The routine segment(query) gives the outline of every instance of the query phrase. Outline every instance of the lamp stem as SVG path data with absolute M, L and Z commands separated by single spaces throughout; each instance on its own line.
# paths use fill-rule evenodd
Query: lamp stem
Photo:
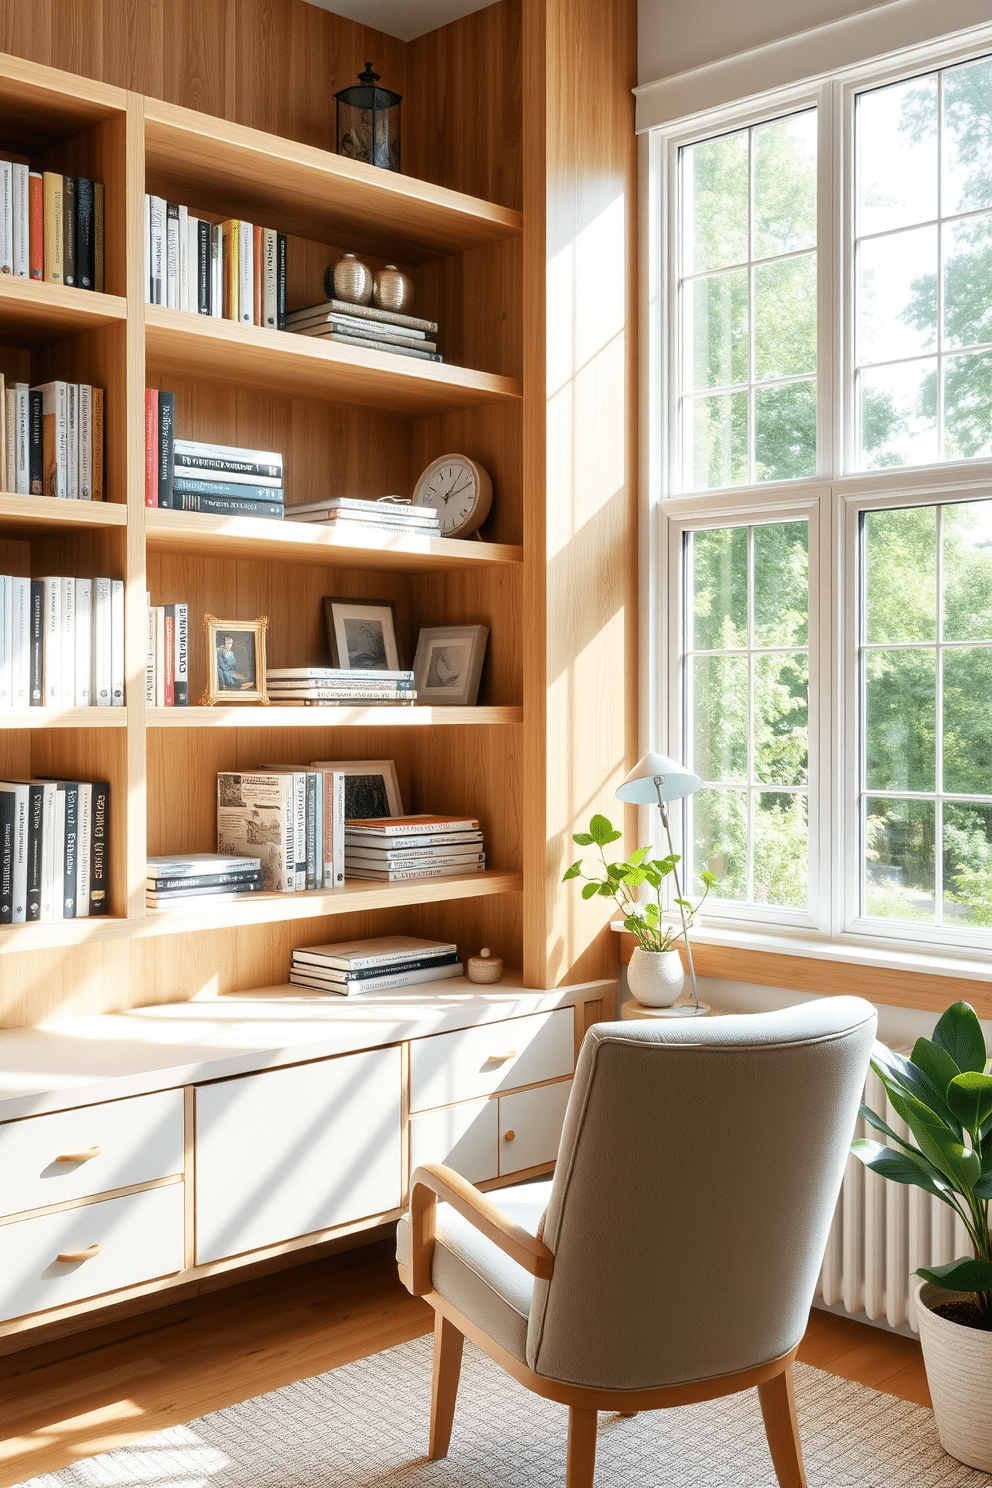
M 682 902 L 683 896 L 679 881 L 677 865 L 673 863 L 673 874 L 681 918 L 683 937 L 685 944 L 695 1007 L 699 1009 L 700 1005 L 684 906 Z M 675 857 L 670 830 L 669 818 L 661 794 L 661 776 L 655 776 L 654 781 L 658 797 L 658 804 L 662 822 L 666 832 L 670 856 Z

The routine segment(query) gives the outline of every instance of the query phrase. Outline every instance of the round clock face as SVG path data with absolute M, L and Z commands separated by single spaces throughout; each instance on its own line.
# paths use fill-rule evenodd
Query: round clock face
M 431 506 L 440 514 L 441 535 L 449 537 L 465 537 L 476 531 L 489 513 L 492 497 L 492 485 L 487 472 L 466 456 L 452 453 L 432 462 L 422 474 L 414 491 L 414 503 Z

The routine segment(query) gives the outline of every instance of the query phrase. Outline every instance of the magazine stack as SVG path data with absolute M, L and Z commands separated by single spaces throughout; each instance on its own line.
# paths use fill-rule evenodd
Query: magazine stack
M 285 510 L 286 520 L 320 524 L 324 530 L 337 532 L 351 539 L 371 534 L 398 533 L 419 537 L 439 537 L 441 533 L 440 514 L 431 507 L 412 503 L 407 498 L 385 497 L 369 500 L 347 497 L 331 497 L 324 500 L 295 504 Z
M 290 983 L 317 991 L 347 996 L 461 976 L 464 970 L 455 945 L 405 936 L 388 936 L 295 949 L 292 955 Z
M 397 882 L 420 878 L 451 877 L 483 871 L 485 867 L 485 851 L 479 824 L 476 819 L 427 815 L 347 820 L 345 826 L 345 869 L 347 877 Z
M 246 856 L 238 857 L 219 854 L 192 854 L 184 856 L 147 858 L 146 907 L 156 909 L 189 908 L 193 900 L 220 898 L 261 891 L 262 886 L 261 858 Z
M 300 706 L 358 706 L 373 704 L 377 706 L 415 703 L 414 674 L 409 670 L 389 671 L 321 667 L 269 668 L 266 673 L 266 691 L 272 704 Z

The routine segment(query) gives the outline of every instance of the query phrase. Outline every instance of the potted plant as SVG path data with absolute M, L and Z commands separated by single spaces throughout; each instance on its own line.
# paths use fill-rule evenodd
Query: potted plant
M 947 1204 L 966 1226 L 974 1254 L 936 1267 L 919 1269 L 915 1295 L 921 1343 L 941 1442 L 948 1454 L 973 1467 L 992 1473 L 992 1242 L 989 1224 L 989 1202 L 992 1197 L 992 1064 L 976 1013 L 968 1003 L 957 1002 L 941 1016 L 930 1039 L 918 1039 L 908 1059 L 876 1043 L 871 1061 L 897 1114 L 910 1130 L 909 1141 L 896 1133 L 875 1113 L 862 1104 L 861 1117 L 887 1138 L 889 1146 L 867 1138 L 854 1140 L 851 1151 L 869 1168 L 891 1181 L 918 1186 Z
M 654 861 L 647 858 L 649 847 L 638 848 L 628 860 L 608 864 L 604 848 L 623 836 L 604 815 L 596 815 L 591 818 L 588 832 L 573 834 L 573 842 L 582 847 L 596 846 L 602 863 L 602 873 L 585 874 L 581 859 L 572 864 L 563 875 L 563 882 L 582 877 L 582 898 L 587 899 L 597 896 L 613 899 L 622 912 L 624 928 L 636 937 L 638 943 L 628 967 L 628 986 L 638 1001 L 649 1006 L 670 1007 L 682 991 L 684 973 L 677 946 L 717 879 L 708 869 L 701 872 L 705 890 L 696 906 L 678 895 L 677 874 L 675 904 L 684 912 L 681 929 L 663 924 L 662 893 L 665 879 L 674 872 L 680 857 L 675 853 Z M 641 901 L 638 893 L 645 883 L 654 892 L 654 900 Z

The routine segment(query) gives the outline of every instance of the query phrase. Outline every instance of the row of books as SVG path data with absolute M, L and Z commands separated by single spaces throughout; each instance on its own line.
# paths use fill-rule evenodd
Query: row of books
M 145 395 L 145 504 L 149 507 L 202 512 L 220 515 L 252 515 L 281 520 L 284 514 L 283 459 L 281 452 L 263 451 L 175 438 L 175 393 L 148 388 Z
M 0 574 L 0 711 L 30 707 L 122 707 L 124 703 L 124 583 L 117 579 L 55 576 L 35 579 Z
M 109 785 L 105 782 L 84 782 L 47 778 L 0 781 L 0 923 L 50 922 L 108 913 Z
M 335 995 L 353 995 L 460 976 L 463 972 L 456 945 L 406 936 L 386 936 L 293 949 L 289 977 L 292 984 Z
M 289 331 L 341 344 L 388 351 L 410 357 L 437 362 L 444 360 L 437 350 L 438 323 L 370 305 L 359 305 L 333 299 L 290 312 L 286 317 L 285 326 Z
M 188 634 L 188 607 L 184 602 L 153 606 L 149 593 L 147 599 L 147 645 L 145 679 L 145 700 L 147 705 L 159 707 L 185 707 L 189 705 Z
M 420 878 L 450 877 L 485 871 L 485 849 L 478 821 L 470 818 L 418 815 L 347 822 L 345 828 L 345 870 L 348 877 L 397 882 Z
M 266 671 L 266 689 L 271 703 L 301 705 L 410 704 L 416 700 L 413 671 L 384 671 L 358 668 L 350 669 L 301 666 L 297 668 L 271 668 Z
M 81 500 L 103 500 L 104 494 L 104 389 L 58 380 L 32 388 L 25 382 L 8 383 L 0 372 L 0 488 L 12 494 L 30 494 Z
M 104 292 L 104 186 L 86 177 L 29 171 L 27 164 L 0 159 L 0 273 Z
M 253 773 L 218 772 L 217 781 L 217 853 L 232 856 L 259 856 L 262 887 L 271 892 L 292 892 L 343 887 L 345 879 L 345 772 L 330 762 L 318 762 L 305 767 L 263 764 Z
M 144 198 L 146 299 L 148 303 L 242 323 L 286 329 L 287 240 L 285 234 L 233 218 L 218 224 L 190 215 L 188 208 L 147 193 Z
M 347 497 L 331 497 L 324 500 L 294 504 L 285 511 L 286 520 L 321 524 L 326 529 L 353 536 L 374 533 L 401 533 L 422 537 L 437 537 L 441 535 L 440 514 L 431 507 L 415 504 L 407 498 L 389 496 L 370 500 Z
M 261 859 L 254 856 L 231 857 L 225 854 L 194 854 L 176 857 L 162 856 L 148 858 L 146 873 L 146 907 L 154 909 L 187 908 L 190 900 L 229 898 L 239 894 L 260 892 L 262 887 Z

